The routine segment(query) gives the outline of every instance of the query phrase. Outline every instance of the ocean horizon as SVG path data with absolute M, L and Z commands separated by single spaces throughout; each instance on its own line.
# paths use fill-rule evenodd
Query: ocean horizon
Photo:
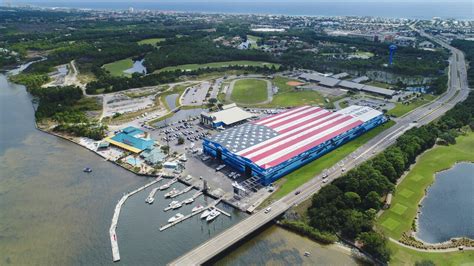
M 259 1 L 253 2 L 218 2 L 214 1 L 210 2 L 85 2 L 31 1 L 27 3 L 32 6 L 45 7 L 59 7 L 83 9 L 108 10 L 125 10 L 132 7 L 136 10 L 151 10 L 183 12 L 212 13 L 243 14 L 267 14 L 297 16 L 365 16 L 391 18 L 424 19 L 430 19 L 434 17 L 438 17 L 446 19 L 450 18 L 462 20 L 474 20 L 474 4 L 470 2 L 383 2 L 279 2 L 263 2 Z

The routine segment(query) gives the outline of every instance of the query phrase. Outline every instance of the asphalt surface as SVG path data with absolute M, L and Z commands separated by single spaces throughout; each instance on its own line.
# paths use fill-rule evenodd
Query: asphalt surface
M 450 109 L 457 103 L 464 100 L 469 95 L 469 89 L 467 83 L 467 72 L 463 53 L 459 50 L 445 43 L 438 39 L 424 33 L 423 31 L 419 33 L 453 52 L 450 58 L 449 84 L 447 92 L 434 101 L 418 108 L 396 120 L 396 124 L 372 139 L 353 153 L 345 158 L 335 166 L 328 170 L 326 181 L 323 182 L 322 174 L 315 177 L 297 189 L 292 193 L 273 203 L 269 207 L 272 209 L 268 212 L 262 210 L 258 212 L 190 251 L 186 254 L 170 263 L 170 265 L 198 265 L 208 261 L 221 252 L 280 215 L 293 205 L 298 204 L 306 200 L 316 193 L 326 184 L 339 177 L 346 171 L 350 170 L 371 157 L 379 153 L 394 143 L 399 136 L 412 127 L 427 124 L 441 116 Z

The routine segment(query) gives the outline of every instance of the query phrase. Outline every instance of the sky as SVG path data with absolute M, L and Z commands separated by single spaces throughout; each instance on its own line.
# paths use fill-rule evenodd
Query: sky
M 136 1 L 126 0 L 81 0 L 77 2 L 132 2 L 156 2 L 154 3 L 164 2 L 217 2 L 215 3 L 224 2 L 230 3 L 235 2 L 314 2 L 375 2 L 379 3 L 384 2 L 391 3 L 404 2 L 425 2 L 429 3 L 450 2 L 454 3 L 457 2 L 465 2 L 469 3 L 474 0 L 411 0 L 239 0 L 235 1 L 231 0 L 140 0 Z M 12 2 L 34 3 L 35 2 L 61 2 L 65 3 L 75 1 L 67 0 L 19 0 L 21 1 L 13 0 L 9 0 Z

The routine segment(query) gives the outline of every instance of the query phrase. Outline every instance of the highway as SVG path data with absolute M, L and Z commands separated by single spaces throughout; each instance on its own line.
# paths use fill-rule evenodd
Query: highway
M 200 265 L 210 260 L 223 251 L 244 238 L 262 226 L 278 217 L 293 205 L 298 204 L 308 199 L 320 190 L 322 186 L 329 183 L 343 174 L 343 168 L 347 171 L 351 169 L 387 148 L 395 142 L 397 138 L 410 128 L 427 124 L 440 117 L 457 103 L 467 98 L 469 91 L 467 80 L 467 72 L 463 53 L 457 49 L 432 36 L 419 31 L 421 35 L 428 38 L 446 48 L 450 50 L 452 54 L 449 60 L 449 79 L 447 92 L 442 95 L 434 101 L 427 104 L 416 109 L 402 117 L 398 118 L 395 125 L 373 138 L 354 152 L 342 160 L 328 171 L 327 181 L 323 182 L 322 174 L 315 177 L 297 189 L 292 193 L 275 202 L 270 205 L 271 211 L 267 213 L 262 210 L 254 214 L 211 239 L 205 242 L 184 255 L 171 262 L 170 265 Z

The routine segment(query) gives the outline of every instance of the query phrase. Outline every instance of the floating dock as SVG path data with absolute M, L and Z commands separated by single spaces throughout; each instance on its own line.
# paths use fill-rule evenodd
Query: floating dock
M 221 212 L 225 215 L 230 217 L 230 214 L 227 213 L 220 210 L 215 207 L 221 200 L 222 199 L 218 199 L 206 207 L 198 211 L 194 212 L 191 213 L 171 223 L 169 223 L 163 226 L 161 226 L 159 230 L 162 231 L 163 231 L 181 222 L 198 214 L 204 211 L 213 207 L 217 209 L 217 210 Z
M 153 188 L 149 195 L 148 194 L 147 200 L 149 198 L 153 198 L 153 200 L 156 193 L 159 189 L 160 188 Z
M 178 180 L 179 179 L 175 178 L 173 179 L 167 183 L 163 185 L 165 185 L 168 186 L 164 189 L 162 190 L 164 190 L 168 189 L 171 185 L 177 182 Z
M 194 200 L 200 196 L 201 195 L 203 195 L 203 192 L 201 191 L 196 192 L 192 197 L 193 199 Z M 164 210 L 165 212 L 172 209 L 169 205 L 168 208 L 167 206 Z M 185 205 L 185 201 L 184 203 L 185 200 L 181 201 L 181 203 L 180 201 L 181 205 Z M 187 188 L 188 190 L 188 191 L 191 189 L 188 189 L 189 187 Z
M 129 197 L 155 184 L 162 180 L 162 179 L 163 178 L 159 177 L 153 181 L 135 190 L 124 195 L 118 202 L 115 208 L 114 213 L 109 231 L 110 236 L 113 259 L 114 263 L 115 262 L 120 260 L 120 256 L 118 244 L 118 239 L 116 234 L 116 230 L 118 222 L 118 220 L 121 209 L 122 206 Z

